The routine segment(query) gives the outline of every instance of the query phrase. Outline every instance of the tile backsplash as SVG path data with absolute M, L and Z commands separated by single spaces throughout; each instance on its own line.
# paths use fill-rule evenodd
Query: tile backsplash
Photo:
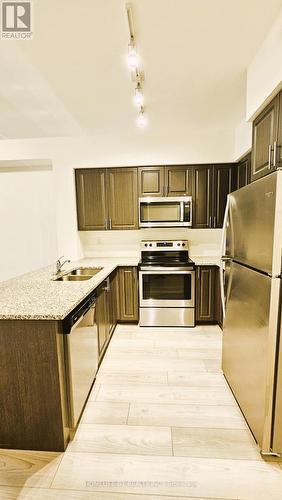
M 121 256 L 125 257 L 138 256 L 140 252 L 140 241 L 146 239 L 187 239 L 189 242 L 189 252 L 191 256 L 218 256 L 220 253 L 220 248 L 222 229 L 198 229 L 176 228 L 147 228 L 149 229 L 112 231 L 91 231 L 79 232 L 80 243 L 83 251 L 84 257 L 94 257 Z

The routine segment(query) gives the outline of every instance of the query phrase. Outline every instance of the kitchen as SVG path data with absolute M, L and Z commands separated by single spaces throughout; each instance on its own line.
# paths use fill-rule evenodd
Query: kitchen
M 0 498 L 95 498 L 99 499 L 184 498 L 240 499 L 281 498 L 282 473 L 280 419 L 281 412 L 279 330 L 281 266 L 281 196 L 282 94 L 281 54 L 282 4 L 277 0 L 269 2 L 204 2 L 205 19 L 198 3 L 178 1 L 88 2 L 78 7 L 81 26 L 76 23 L 78 15 L 63 0 L 55 13 L 43 2 L 33 2 L 34 18 L 31 40 L 3 40 L 0 44 L 3 75 L 0 86 L 2 107 L 0 169 L 1 244 L 0 309 L 1 365 L 1 443 Z M 192 44 L 200 27 L 203 38 Z M 137 109 L 132 102 L 134 94 L 140 100 Z M 132 71 L 135 55 L 141 57 Z M 105 38 L 104 25 L 112 35 Z M 198 64 L 205 54 L 206 64 Z

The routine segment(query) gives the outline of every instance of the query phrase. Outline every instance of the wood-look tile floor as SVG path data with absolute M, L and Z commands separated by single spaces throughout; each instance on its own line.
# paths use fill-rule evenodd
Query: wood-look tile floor
M 0 499 L 34 499 L 153 500 L 200 499 L 282 500 L 282 464 L 276 461 L 268 462 L 264 461 L 221 372 L 221 330 L 216 326 L 180 329 L 174 328 L 142 328 L 132 325 L 118 326 L 115 332 L 101 367 L 77 432 L 65 453 L 28 452 L 7 450 L 0 451 Z

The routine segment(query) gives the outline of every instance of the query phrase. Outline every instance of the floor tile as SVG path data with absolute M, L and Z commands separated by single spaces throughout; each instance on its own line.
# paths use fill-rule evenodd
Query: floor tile
M 90 400 L 87 404 L 82 417 L 81 422 L 85 423 L 96 424 L 126 424 L 128 415 L 129 407 L 129 403 L 109 402 L 90 402 Z
M 175 405 L 169 404 L 160 404 L 132 403 L 129 410 L 128 425 L 142 425 L 188 427 L 221 428 L 247 429 L 247 425 L 240 411 L 237 406 L 203 405 L 193 405 L 179 404 Z
M 259 450 L 249 430 L 204 428 L 172 428 L 173 450 L 175 456 L 207 457 L 214 458 L 243 459 L 253 459 L 262 460 Z
M 154 403 L 176 403 L 183 402 L 183 404 L 193 404 L 198 405 L 202 404 L 209 405 L 234 405 L 237 403 L 228 387 L 193 387 L 177 386 L 129 384 L 125 385 L 102 385 L 97 396 L 97 401 L 135 402 Z
M 185 348 L 177 349 L 178 355 L 180 358 L 193 359 L 200 359 L 207 360 L 211 359 L 220 360 L 221 362 L 222 352 L 221 348 L 213 349 L 207 349 L 203 348 L 199 349 L 195 349 L 184 347 Z
M 155 494 L 157 490 L 158 495 L 179 495 L 199 497 L 209 497 L 233 499 L 235 498 L 253 500 L 281 500 L 282 472 L 277 464 L 271 464 L 258 461 L 197 458 L 185 457 L 156 457 L 129 455 L 66 452 L 60 465 L 52 486 L 54 488 L 95 490 L 142 494 Z
M 51 489 L 18 487 L 19 488 L 7 487 L 3 487 L 0 492 L 1 496 L 0 495 L 1 500 L 17 500 L 15 499 L 24 500 L 56 500 L 60 499 L 65 500 L 178 500 L 176 499 L 183 500 L 187 499 L 190 500 L 218 500 L 213 498 L 206 499 L 202 497 L 188 497 L 148 495 L 131 494 L 107 492 L 68 490 Z M 220 500 L 226 500 L 221 498 Z
M 102 369 L 97 376 L 97 382 L 101 384 L 133 384 L 137 383 L 144 384 L 166 384 L 168 383 L 166 371 L 160 372 L 142 372 L 126 370 L 121 371 L 114 371 L 106 370 Z
M 173 371 L 169 370 L 168 373 L 168 385 L 182 385 L 188 387 L 210 387 L 217 386 L 226 387 L 227 383 L 222 373 L 197 373 L 182 371 L 184 372 Z
M 215 360 L 207 359 L 209 360 L 204 360 L 204 362 L 207 372 L 211 372 L 211 373 L 215 372 L 222 373 L 221 359 Z
M 203 360 L 172 358 L 168 359 L 164 357 L 160 358 L 156 356 L 148 358 L 140 356 L 131 356 L 127 359 L 121 359 L 117 356 L 115 359 L 107 358 L 103 361 L 102 369 L 113 371 L 125 370 L 134 372 L 135 371 L 156 372 L 172 370 L 199 372 L 206 372 L 207 370 Z
M 118 425 L 81 424 L 75 436 L 74 440 L 70 443 L 68 451 L 89 452 L 114 453 L 120 453 L 150 455 L 172 455 L 172 450 L 171 429 L 168 427 L 156 427 L 150 426 L 144 427 L 140 426 Z

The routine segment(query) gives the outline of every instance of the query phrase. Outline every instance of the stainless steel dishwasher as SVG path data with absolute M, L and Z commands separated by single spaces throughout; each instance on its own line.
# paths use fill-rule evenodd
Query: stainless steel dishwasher
M 68 404 L 69 422 L 69 428 L 75 429 L 87 399 L 95 377 L 98 366 L 98 330 L 95 317 L 96 305 L 96 291 L 89 296 L 71 313 L 67 316 L 63 322 L 64 345 L 66 368 L 66 375 Z

